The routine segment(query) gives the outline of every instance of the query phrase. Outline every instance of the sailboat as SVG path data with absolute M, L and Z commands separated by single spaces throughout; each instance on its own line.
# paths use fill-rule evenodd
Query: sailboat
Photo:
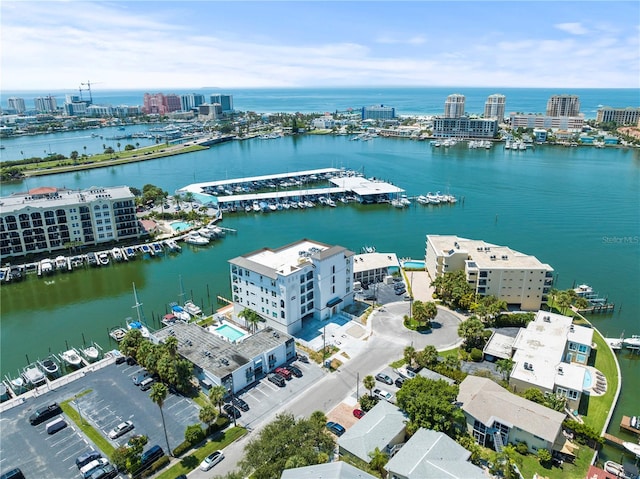
M 145 324 L 144 319 L 143 321 L 144 316 L 141 312 L 142 303 L 140 303 L 137 294 L 135 283 L 132 283 L 135 302 L 134 306 L 132 308 L 136 309 L 137 313 L 137 321 L 127 317 L 126 322 L 128 330 L 135 329 L 139 329 L 141 333 L 144 338 L 149 338 L 150 334 L 149 330 Z

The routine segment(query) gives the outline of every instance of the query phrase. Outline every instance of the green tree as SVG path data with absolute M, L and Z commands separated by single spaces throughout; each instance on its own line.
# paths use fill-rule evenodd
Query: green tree
M 126 144 L 128 145 L 125 145 L 124 150 L 126 151 L 130 151 L 135 149 L 134 145 L 130 144 Z
M 121 143 L 119 142 L 117 142 L 117 146 L 119 153 L 120 151 Z
M 199 412 L 199 420 L 208 425 L 209 425 L 214 423 L 218 417 L 218 412 L 214 405 L 206 402 Z
M 416 360 L 417 364 L 421 367 L 427 367 L 432 366 L 438 362 L 438 352 L 436 348 L 432 345 L 427 345 L 424 349 L 417 354 Z
M 485 343 L 484 334 L 485 327 L 482 321 L 473 315 L 472 317 L 460 323 L 458 327 L 458 335 L 464 339 L 464 346 L 465 350 L 470 351 L 474 348 L 481 349 L 483 348 Z
M 372 396 L 372 391 L 376 384 L 374 376 L 370 375 L 368 375 L 363 378 L 363 386 L 369 391 L 369 395 Z
M 169 336 L 165 339 L 164 344 L 165 349 L 169 354 L 170 356 L 175 357 L 177 353 L 178 347 L 178 339 L 174 336 Z
M 151 390 L 150 395 L 151 400 L 158 405 L 161 415 L 162 422 L 167 448 L 167 452 L 170 457 L 172 454 L 168 439 L 163 411 L 164 402 L 168 395 L 168 389 L 164 384 L 160 383 L 154 383 Z
M 227 394 L 227 390 L 223 385 L 217 385 L 212 387 L 209 391 L 209 395 L 208 395 L 210 403 L 215 406 L 219 407 L 220 415 L 222 412 L 222 406 L 224 403 L 224 398 Z
M 333 452 L 335 445 L 333 438 L 325 429 L 325 424 L 303 418 L 296 420 L 292 414 L 283 414 L 276 416 L 274 421 L 268 424 L 252 439 L 248 442 L 244 449 L 244 456 L 240 463 L 241 473 L 256 479 L 266 479 L 279 478 L 287 465 L 302 464 L 313 465 L 325 460 Z
M 502 374 L 504 380 L 509 380 L 510 374 L 512 370 L 514 365 L 514 361 L 509 358 L 504 358 L 506 359 L 501 359 L 496 362 L 496 367 L 498 371 Z
M 136 358 L 138 349 L 141 343 L 145 341 L 139 329 L 133 328 L 127 332 L 122 340 L 119 344 L 119 348 L 120 352 L 126 356 L 130 356 Z
M 537 454 L 538 455 L 538 459 L 541 465 L 547 465 L 551 462 L 552 456 L 549 450 L 545 449 L 538 449 Z
M 567 291 L 562 291 L 557 295 L 556 302 L 557 306 L 559 307 L 563 315 L 564 314 L 565 314 L 567 309 L 571 304 L 572 303 L 572 299 L 570 295 Z
M 79 157 L 79 155 L 78 151 L 75 150 L 71 152 L 70 157 L 73 161 L 75 163 L 76 163 Z
M 408 414 L 414 430 L 421 427 L 443 432 L 453 437 L 458 429 L 463 427 L 464 421 L 464 416 L 460 409 L 455 405 L 458 392 L 458 386 L 449 384 L 443 380 L 434 381 L 420 376 L 416 377 L 404 383 L 397 393 L 397 405 Z
M 374 470 L 380 473 L 383 478 L 386 472 L 384 468 L 389 460 L 389 456 L 376 447 L 373 451 L 368 454 L 371 459 L 369 463 L 370 467 Z
M 204 440 L 205 434 L 200 424 L 194 424 L 187 427 L 185 431 L 184 438 L 185 436 L 185 441 L 189 442 L 191 445 L 195 445 L 199 443 Z
M 250 332 L 255 332 L 257 329 L 257 325 L 262 321 L 262 317 L 255 311 L 248 308 L 244 308 L 239 314 L 238 312 L 238 316 L 244 319 Z
M 414 361 L 416 357 L 416 352 L 415 348 L 411 345 L 412 346 L 406 346 L 404 349 L 404 360 L 408 367 L 412 367 Z

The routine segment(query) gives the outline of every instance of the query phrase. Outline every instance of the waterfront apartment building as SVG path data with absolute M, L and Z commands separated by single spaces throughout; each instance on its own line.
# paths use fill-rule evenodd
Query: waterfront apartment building
M 547 103 L 546 116 L 553 117 L 576 117 L 580 115 L 580 104 L 579 97 L 574 95 L 568 95 L 565 94 L 561 95 L 555 95 L 551 96 Z
M 465 96 L 460 94 L 453 94 L 448 96 L 445 102 L 444 113 L 444 118 L 460 118 L 465 116 Z
M 393 119 L 396 117 L 395 108 L 393 107 L 387 106 L 380 104 L 382 105 L 374 105 L 366 107 L 362 107 L 361 120 L 384 120 Z
M 223 113 L 233 112 L 233 96 L 228 94 L 211 94 L 209 103 L 214 104 L 216 103 L 221 105 L 221 109 Z
M 11 97 L 7 99 L 8 104 L 8 108 L 14 112 L 18 114 L 22 114 L 26 111 L 26 107 L 24 99 L 19 97 Z
M 161 93 L 157 93 L 153 94 L 145 93 L 143 99 L 143 105 L 142 110 L 143 114 L 158 114 L 162 115 L 167 113 L 165 99 L 164 95 Z
M 464 271 L 468 282 L 473 288 L 476 294 L 483 296 L 492 295 L 506 302 L 511 310 L 536 311 L 546 302 L 548 294 L 553 284 L 553 267 L 543 263 L 533 256 L 518 252 L 507 247 L 488 243 L 481 240 L 473 240 L 451 235 L 427 235 L 426 240 L 425 266 L 432 279 L 449 272 Z
M 178 111 L 182 110 L 181 97 L 175 94 L 166 94 L 165 99 L 166 109 L 167 113 Z
M 640 121 L 640 108 L 636 107 L 619 108 L 603 107 L 597 110 L 596 122 L 601 123 L 615 123 L 618 125 L 638 125 Z
M 510 124 L 512 129 L 523 128 L 529 129 L 540 128 L 551 130 L 563 130 L 571 132 L 580 132 L 584 126 L 584 116 L 548 116 L 537 114 L 526 114 L 510 113 Z
M 307 239 L 303 239 L 276 249 L 264 248 L 230 260 L 230 274 L 235 316 L 247 308 L 259 314 L 269 326 L 292 335 L 302 329 L 303 321 L 309 319 L 327 319 L 340 313 L 343 308 L 353 303 L 353 257 L 354 253 L 340 246 L 333 246 Z
M 85 190 L 70 190 L 65 188 L 45 187 L 36 188 L 24 193 L 17 193 L 0 198 L 0 258 L 18 257 L 30 254 L 49 252 L 66 249 L 70 246 L 93 245 L 141 237 L 141 233 L 136 215 L 134 197 L 128 186 L 102 188 L 93 187 Z
M 485 103 L 484 112 L 484 118 L 490 118 L 498 120 L 500 122 L 504 121 L 505 116 L 506 100 L 505 95 L 499 94 L 493 94 L 488 97 Z
M 498 130 L 498 119 L 458 117 L 458 118 L 435 117 L 433 120 L 433 136 L 437 138 L 469 138 L 490 139 L 496 137 Z
M 222 118 L 223 113 L 221 105 L 219 103 L 209 104 L 205 103 L 198 106 L 198 118 L 201 120 L 213 120 Z
M 34 103 L 36 111 L 43 113 L 49 113 L 57 111 L 57 103 L 56 98 L 50 95 L 45 97 L 40 97 L 34 98 Z

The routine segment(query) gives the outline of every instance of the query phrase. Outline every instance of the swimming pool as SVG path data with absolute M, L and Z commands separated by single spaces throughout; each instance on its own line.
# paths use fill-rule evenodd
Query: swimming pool
M 424 270 L 425 268 L 425 261 L 411 260 L 403 262 L 403 267 L 404 269 L 413 270 Z
M 235 342 L 247 334 L 243 331 L 228 324 L 222 324 L 222 325 L 214 329 L 215 333 L 228 339 L 230 342 Z
M 591 372 L 587 369 L 585 367 L 585 374 L 583 384 L 583 390 L 590 389 L 592 386 L 592 377 Z
M 173 230 L 177 232 L 184 231 L 192 227 L 193 226 L 189 223 L 181 221 L 178 221 L 171 223 L 171 227 Z

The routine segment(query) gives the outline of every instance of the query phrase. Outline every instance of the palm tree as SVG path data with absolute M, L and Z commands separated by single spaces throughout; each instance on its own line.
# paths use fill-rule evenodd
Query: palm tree
M 209 400 L 212 405 L 220 407 L 219 408 L 220 415 L 222 412 L 221 407 L 224 402 L 224 398 L 227 394 L 227 390 L 223 385 L 218 385 L 213 387 L 209 391 Z
M 164 344 L 166 349 L 172 357 L 175 357 L 178 347 L 178 339 L 174 336 L 168 336 L 165 341 Z
M 85 158 L 86 156 L 86 154 L 87 146 L 85 146 L 87 145 L 83 146 L 84 154 Z
M 375 379 L 372 375 L 367 375 L 363 380 L 363 384 L 365 388 L 369 391 L 369 395 L 372 396 L 372 391 L 376 384 Z
M 258 323 L 262 321 L 262 319 L 260 315 L 254 311 L 248 308 L 244 308 L 239 314 L 238 312 L 238 316 L 244 319 L 250 332 L 256 332 Z
M 375 450 L 369 453 L 371 460 L 369 464 L 371 467 L 373 469 L 384 475 L 384 468 L 389 460 L 389 456 L 383 452 L 376 446 Z
M 167 452 L 169 456 L 174 457 L 170 448 L 163 412 L 163 406 L 164 402 L 168 395 L 168 389 L 164 384 L 160 383 L 154 383 L 152 387 L 150 395 L 150 399 L 159 406 L 167 448 Z
M 408 346 L 404 348 L 404 359 L 408 367 L 412 366 L 416 356 L 416 351 L 414 347 L 412 346 Z
M 117 146 L 119 153 L 120 151 L 121 143 L 119 142 L 117 142 Z

